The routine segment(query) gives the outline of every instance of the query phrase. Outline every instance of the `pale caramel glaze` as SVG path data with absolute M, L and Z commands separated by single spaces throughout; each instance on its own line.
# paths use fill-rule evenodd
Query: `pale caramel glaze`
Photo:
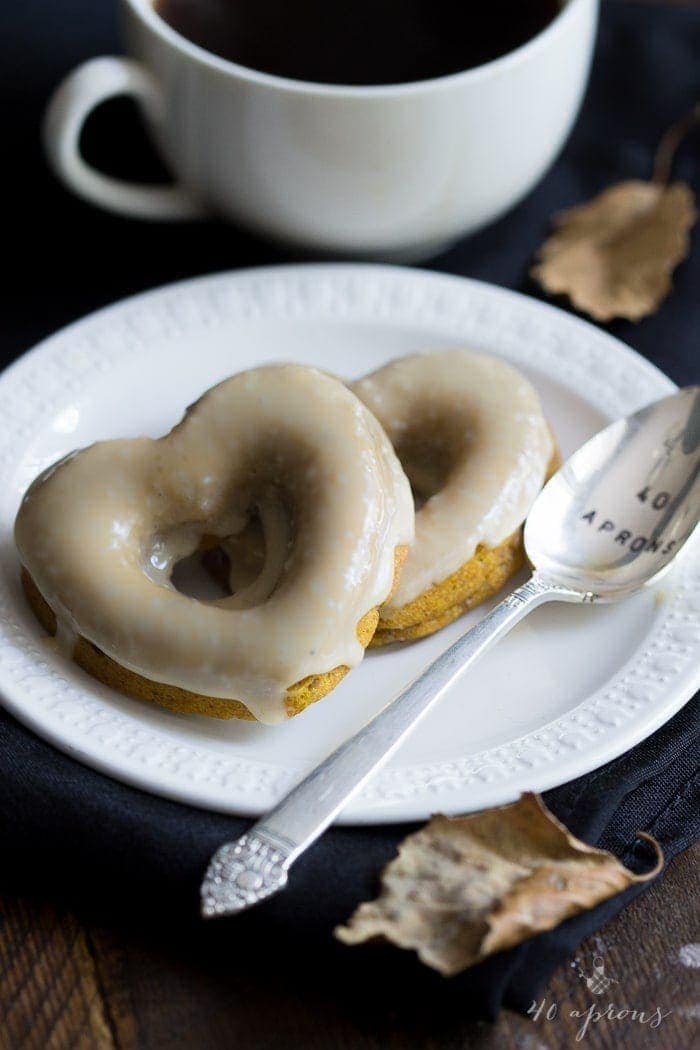
M 387 610 L 397 609 L 409 603 L 468 563 L 480 545 L 495 549 L 521 525 L 543 483 L 555 447 L 535 389 L 516 369 L 497 357 L 465 350 L 444 350 L 397 359 L 350 386 L 383 425 L 413 486 L 417 504 L 415 540 Z
M 123 666 L 149 679 L 210 696 L 242 701 L 261 722 L 276 723 L 287 717 L 286 689 L 308 676 L 359 663 L 365 650 L 356 637 L 358 622 L 389 595 L 393 583 L 395 549 L 413 541 L 413 504 L 409 485 L 384 431 L 360 401 L 340 382 L 310 367 L 272 364 L 236 375 L 208 391 L 165 438 L 102 441 L 74 454 L 40 475 L 28 490 L 17 517 L 15 534 L 21 560 L 57 619 L 63 646 L 80 634 Z M 203 537 L 229 538 L 244 529 L 253 510 L 259 515 L 265 535 L 266 564 L 259 578 L 233 596 L 203 602 L 180 593 L 169 579 L 174 563 L 196 550 Z

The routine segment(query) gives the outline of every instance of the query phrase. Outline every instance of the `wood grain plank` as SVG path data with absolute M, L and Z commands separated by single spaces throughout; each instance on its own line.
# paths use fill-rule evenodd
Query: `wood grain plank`
M 74 916 L 45 904 L 6 898 L 0 904 L 1 929 L 0 944 L 0 1047 L 4 1050 L 59 1050 L 70 1047 L 80 1050 L 112 1050 L 115 1044 L 103 1000 L 88 934 Z

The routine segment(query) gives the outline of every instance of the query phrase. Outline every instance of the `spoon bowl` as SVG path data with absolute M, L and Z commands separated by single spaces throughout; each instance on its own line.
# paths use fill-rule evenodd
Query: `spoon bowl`
M 524 538 L 527 555 L 538 574 L 558 584 L 594 594 L 597 600 L 615 601 L 658 579 L 693 532 L 700 515 L 700 387 L 689 387 L 610 425 L 583 445 L 549 481 L 533 506 L 526 522 Z

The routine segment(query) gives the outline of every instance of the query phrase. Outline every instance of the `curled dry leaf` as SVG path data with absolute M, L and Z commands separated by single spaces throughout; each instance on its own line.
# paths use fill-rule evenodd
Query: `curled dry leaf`
M 603 323 L 617 317 L 637 320 L 656 310 L 671 288 L 671 273 L 689 251 L 689 234 L 696 217 L 693 194 L 687 185 L 680 183 L 667 186 L 657 182 L 629 180 L 610 187 L 589 202 L 561 213 L 555 221 L 556 230 L 540 249 L 533 275 L 548 293 L 567 295 L 575 307 Z
M 358 907 L 346 926 L 335 928 L 336 937 L 350 946 L 381 936 L 402 948 L 414 949 L 423 963 L 450 977 L 490 955 L 511 947 L 616 894 L 632 884 L 648 880 L 659 872 L 663 862 L 660 847 L 652 839 L 658 858 L 654 870 L 640 876 L 628 871 L 613 855 L 577 840 L 546 808 L 537 795 L 525 794 L 514 804 L 463 817 L 435 816 L 424 828 L 403 840 L 397 857 L 382 871 L 380 897 Z

